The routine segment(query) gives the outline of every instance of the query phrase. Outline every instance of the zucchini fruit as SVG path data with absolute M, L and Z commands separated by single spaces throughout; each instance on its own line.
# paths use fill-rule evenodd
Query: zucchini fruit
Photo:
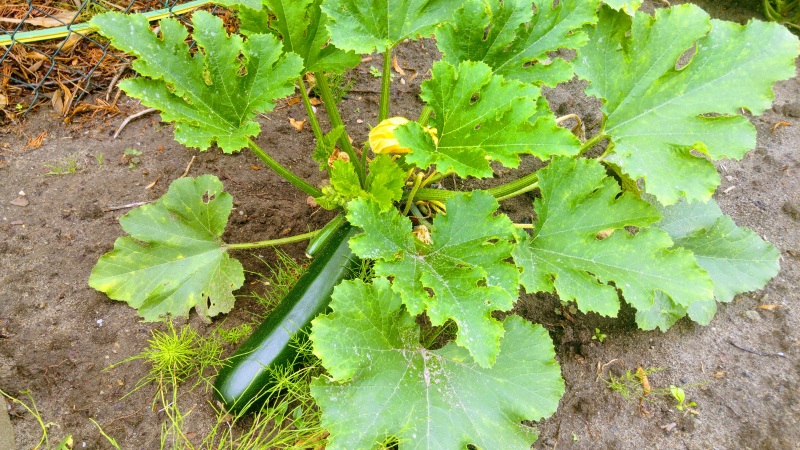
M 307 258 L 312 258 L 316 256 L 322 248 L 324 248 L 336 231 L 342 227 L 346 220 L 344 214 L 340 213 L 324 226 L 319 233 L 312 238 L 309 242 L 305 253 Z
M 294 335 L 301 330 L 307 333 L 314 318 L 327 310 L 334 287 L 357 269 L 359 262 L 349 249 L 348 240 L 357 233 L 358 229 L 343 221 L 324 247 L 280 303 L 265 320 L 228 360 L 218 375 L 214 385 L 216 394 L 229 411 L 244 412 L 263 403 L 263 397 L 275 384 L 272 368 L 295 364 L 297 353 L 296 347 L 290 343 Z

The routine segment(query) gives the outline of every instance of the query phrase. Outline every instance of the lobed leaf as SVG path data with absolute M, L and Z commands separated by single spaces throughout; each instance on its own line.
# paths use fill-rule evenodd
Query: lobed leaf
M 118 48 L 137 57 L 132 66 L 142 77 L 126 79 L 119 85 L 127 94 L 140 99 L 144 105 L 161 110 L 163 121 L 175 121 L 175 139 L 184 145 L 205 150 L 215 143 L 227 154 L 248 146 L 249 138 L 258 134 L 261 129 L 254 119 L 257 113 L 274 109 L 276 99 L 286 96 L 294 92 L 294 81 L 300 74 L 303 61 L 295 54 L 282 54 L 280 42 L 272 35 L 252 35 L 245 41 L 238 35 L 228 36 L 220 19 L 204 11 L 193 13 L 194 39 L 201 51 L 191 55 L 187 44 L 188 30 L 176 20 L 166 18 L 160 22 L 161 39 L 152 32 L 146 17 L 136 14 L 109 13 L 93 17 L 92 24 Z
M 469 0 L 456 12 L 453 23 L 445 25 L 437 35 L 437 45 L 444 55 L 443 60 L 455 65 L 463 61 L 481 61 L 489 65 L 496 74 L 527 83 L 553 86 L 573 78 L 573 69 L 569 62 L 560 58 L 552 58 L 547 54 L 562 48 L 576 50 L 587 42 L 587 34 L 581 30 L 583 26 L 596 23 L 596 11 L 600 0 L 563 0 L 554 7 L 552 0 L 511 0 L 502 2 L 485 0 Z M 536 14 L 531 8 L 535 4 Z
M 223 190 L 222 184 L 215 176 L 205 175 L 195 179 L 184 178 L 174 181 L 165 195 L 156 202 L 136 208 L 121 218 L 119 223 L 130 236 L 116 239 L 113 251 L 101 257 L 90 276 L 88 285 L 107 294 L 111 299 L 125 301 L 147 321 L 154 321 L 165 315 L 186 316 L 193 307 L 204 320 L 232 309 L 235 300 L 232 292 L 242 286 L 244 279 L 243 268 L 238 261 L 229 257 L 220 239 L 226 225 L 232 206 L 232 197 Z
M 673 204 L 683 197 L 692 200 L 708 200 L 719 183 L 719 177 L 710 159 L 740 158 L 755 145 L 756 130 L 746 117 L 738 115 L 742 107 L 757 115 L 770 106 L 774 96 L 771 88 L 776 81 L 794 76 L 798 45 L 798 39 L 778 24 L 753 21 L 744 26 L 712 19 L 695 5 L 686 4 L 671 8 L 657 10 L 654 17 L 639 12 L 633 18 L 605 7 L 601 8 L 599 25 L 589 31 L 590 41 L 575 63 L 577 75 L 590 81 L 587 93 L 604 99 L 603 110 L 606 116 L 605 131 L 611 138 L 614 150 L 606 159 L 617 165 L 634 179 L 645 178 L 647 191 L 664 204 Z
M 328 17 L 321 12 L 321 0 L 263 0 L 266 8 L 252 9 L 245 7 L 238 7 L 241 24 L 240 29 L 243 34 L 250 35 L 257 33 L 274 33 L 282 40 L 284 51 L 298 54 L 302 58 L 305 72 L 342 73 L 348 69 L 357 66 L 360 62 L 360 56 L 354 52 L 346 52 L 329 44 L 329 36 L 326 26 Z
M 603 4 L 604 3 L 615 10 L 624 12 L 630 16 L 634 16 L 636 12 L 642 4 L 644 0 L 603 0 Z
M 518 167 L 521 154 L 530 154 L 546 159 L 553 155 L 575 155 L 579 149 L 579 142 L 568 130 L 558 127 L 540 99 L 540 91 L 537 87 L 493 74 L 491 68 L 484 63 L 467 61 L 456 67 L 444 62 L 433 64 L 432 79 L 423 82 L 421 96 L 434 111 L 433 123 L 437 131 L 438 143 L 419 124 L 412 122 L 397 128 L 395 135 L 401 146 L 413 150 L 404 157 L 407 162 L 424 169 L 435 163 L 440 172 L 451 171 L 460 176 L 488 177 L 493 175 L 490 161 L 497 161 L 508 167 Z
M 556 410 L 564 385 L 548 332 L 539 325 L 532 325 L 517 316 L 510 316 L 503 322 L 506 332 L 500 343 L 500 352 L 494 365 L 489 369 L 476 364 L 465 350 L 451 343 L 439 350 L 427 350 L 419 344 L 419 329 L 412 316 L 402 309 L 400 295 L 393 291 L 387 279 L 377 278 L 370 286 L 358 280 L 345 282 L 336 288 L 331 303 L 332 313 L 314 319 L 311 337 L 316 355 L 320 357 L 331 378 L 316 378 L 312 384 L 312 394 L 322 410 L 322 425 L 331 432 L 329 449 L 360 449 L 375 448 L 379 442 L 395 436 L 399 448 L 442 449 L 464 449 L 468 444 L 487 449 L 528 449 L 536 437 L 535 430 L 522 424 L 522 420 L 537 420 L 550 415 Z
M 348 161 L 340 160 L 335 160 L 330 171 L 330 186 L 322 187 L 323 195 L 315 198 L 316 202 L 325 209 L 333 209 L 341 207 L 355 198 L 367 198 L 376 202 L 382 210 L 389 209 L 393 203 L 401 198 L 407 176 L 405 171 L 388 155 L 379 155 L 370 163 L 366 190 L 362 189 L 359 179 L 352 164 Z
M 655 207 L 629 193 L 620 194 L 620 188 L 614 179 L 606 176 L 603 166 L 594 160 L 582 159 L 554 158 L 550 165 L 540 171 L 539 182 L 542 197 L 534 205 L 538 219 L 532 236 L 522 233 L 519 244 L 514 250 L 514 260 L 523 270 L 521 282 L 528 292 L 556 291 L 563 301 L 575 301 L 582 311 L 594 311 L 605 316 L 616 316 L 620 305 L 617 292 L 619 288 L 626 301 L 639 311 L 652 310 L 660 291 L 686 309 L 698 302 L 713 301 L 713 286 L 708 276 L 688 250 L 672 249 L 673 243 L 667 233 L 655 228 L 642 228 L 632 235 L 624 227 L 648 227 L 661 218 Z M 648 330 L 653 322 L 639 321 L 640 326 Z
M 432 33 L 438 24 L 448 21 L 460 3 L 456 0 L 323 0 L 322 9 L 329 18 L 328 28 L 332 41 L 337 47 L 361 53 L 383 52 L 392 48 L 405 39 L 415 39 L 419 35 L 427 35 Z
M 350 244 L 355 254 L 363 258 L 377 259 L 374 269 L 377 276 L 393 277 L 393 289 L 400 294 L 403 302 L 411 314 L 416 315 L 426 312 L 434 326 L 442 325 L 449 319 L 454 320 L 459 328 L 456 343 L 468 349 L 474 360 L 483 367 L 491 366 L 499 351 L 499 341 L 503 334 L 503 325 L 492 317 L 492 311 L 507 311 L 513 306 L 518 294 L 519 274 L 515 266 L 507 261 L 511 255 L 514 226 L 505 215 L 495 215 L 499 204 L 492 196 L 482 191 L 477 191 L 467 194 L 459 194 L 446 202 L 447 214 L 436 217 L 430 232 L 430 244 L 415 239 L 409 219 L 401 215 L 395 210 L 382 210 L 377 203 L 358 199 L 348 205 L 350 223 L 363 229 L 365 233 L 352 238 Z
M 730 302 L 737 294 L 762 288 L 779 270 L 780 252 L 771 244 L 763 240 L 753 231 L 736 225 L 731 218 L 724 214 L 713 199 L 706 202 L 691 202 L 683 201 L 671 206 L 656 205 L 665 217 L 655 225 L 670 234 L 676 245 L 693 252 L 700 266 L 708 272 L 714 284 L 715 298 L 720 302 Z

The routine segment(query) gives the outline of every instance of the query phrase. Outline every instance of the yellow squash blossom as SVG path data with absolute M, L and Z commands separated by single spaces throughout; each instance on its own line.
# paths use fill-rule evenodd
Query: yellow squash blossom
M 411 149 L 400 146 L 394 134 L 396 129 L 400 126 L 409 122 L 409 120 L 403 117 L 392 117 L 381 122 L 369 132 L 369 144 L 375 154 L 403 154 L 410 153 Z M 423 127 L 432 137 L 435 144 L 439 143 L 436 135 L 437 129 L 429 127 Z

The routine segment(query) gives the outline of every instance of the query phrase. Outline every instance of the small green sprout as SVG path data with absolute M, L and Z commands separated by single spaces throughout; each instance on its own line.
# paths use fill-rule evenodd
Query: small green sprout
M 104 154 L 102 153 L 98 153 L 94 155 L 99 168 L 103 166 L 104 158 Z
M 74 174 L 78 172 L 77 159 L 73 156 L 69 156 L 63 160 L 53 164 L 46 164 L 45 167 L 49 171 L 45 175 L 63 175 Z
M 601 332 L 599 328 L 595 328 L 594 333 L 594 337 L 593 335 L 592 340 L 596 340 L 600 343 L 604 343 L 603 342 L 607 336 L 607 335 Z
M 133 148 L 127 148 L 124 152 L 123 157 L 123 161 L 128 163 L 129 169 L 135 169 L 141 161 L 140 157 L 142 154 L 142 152 Z
M 233 344 L 237 344 L 252 333 L 252 326 L 249 324 L 241 324 L 241 325 L 227 329 L 221 327 L 214 329 L 214 337 L 215 337 L 226 343 Z
M 679 411 L 683 411 L 689 408 L 697 406 L 695 402 L 693 401 L 686 402 L 686 398 L 685 391 L 680 387 L 670 385 L 670 392 L 676 401 L 676 407 Z

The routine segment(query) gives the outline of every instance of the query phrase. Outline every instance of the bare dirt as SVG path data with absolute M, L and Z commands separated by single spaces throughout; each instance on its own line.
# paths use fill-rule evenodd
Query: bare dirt
M 76 448 L 111 448 L 89 419 L 93 418 L 124 448 L 158 448 L 163 412 L 150 409 L 154 389 L 142 389 L 122 400 L 148 368 L 137 361 L 108 371 L 103 369 L 144 349 L 154 324 L 142 323 L 131 308 L 87 287 L 87 277 L 97 260 L 122 232 L 116 220 L 130 208 L 115 208 L 160 197 L 196 156 L 188 175 L 216 174 L 236 199 L 226 242 L 254 241 L 303 232 L 323 225 L 332 215 L 307 205 L 306 196 L 274 174 L 248 152 L 235 155 L 188 150 L 173 141 L 171 127 L 152 114 L 129 125 L 115 141 L 111 136 L 123 118 L 113 117 L 65 125 L 45 107 L 27 117 L 20 127 L 7 126 L 0 135 L 0 390 L 19 397 L 29 390 L 45 420 L 58 425 L 49 427 L 52 442 L 72 433 Z M 703 327 L 683 319 L 666 333 L 637 331 L 631 310 L 624 310 L 617 319 L 571 313 L 550 296 L 522 296 L 514 311 L 547 327 L 553 337 L 567 388 L 556 415 L 538 424 L 541 435 L 534 448 L 793 449 L 800 444 L 800 259 L 800 78 L 777 84 L 774 108 L 751 120 L 758 130 L 758 146 L 742 160 L 718 163 L 723 180 L 715 199 L 739 225 L 755 230 L 782 251 L 781 272 L 763 290 L 742 295 L 721 308 L 710 325 Z M 308 157 L 314 137 L 309 129 L 297 132 L 288 121 L 306 117 L 301 104 L 284 105 L 260 120 L 264 132 L 256 141 L 280 161 L 314 184 L 323 180 Z M 408 72 L 405 85 L 394 79 L 392 115 L 415 117 L 421 108 L 418 85 L 438 53 L 430 42 L 404 44 L 396 54 Z M 360 142 L 376 119 L 380 80 L 370 75 L 369 66 L 381 67 L 379 56 L 350 73 L 357 82 L 340 107 L 349 129 Z M 590 125 L 600 117 L 595 103 L 584 98 L 581 84 L 574 81 L 547 94 L 558 114 L 579 113 Z M 628 402 L 602 380 L 640 367 L 661 369 L 648 377 L 654 392 L 641 405 L 637 397 Z M 759 1 L 696 1 L 715 17 L 738 21 L 760 18 Z M 185 428 L 201 437 L 214 418 L 208 394 L 200 388 L 180 399 L 188 408 L 196 406 Z M 40 438 L 39 424 L 17 406 L 10 411 L 19 449 L 33 448 Z M 671 397 L 657 394 L 672 384 L 683 386 L 688 399 L 697 403 L 692 412 L 678 411 Z M 273 260 L 272 250 L 235 254 L 249 271 L 265 270 L 258 256 Z M 227 322 L 234 325 L 246 319 L 256 302 L 242 294 Z M 532 201 L 532 195 L 504 203 L 507 213 L 517 214 Z M 77 164 L 76 174 L 46 175 L 55 166 L 68 166 L 70 158 Z M 134 168 L 123 158 L 126 148 L 143 152 Z M 189 320 L 203 335 L 214 327 L 204 324 L 193 314 Z M 293 257 L 302 258 L 304 244 L 285 247 Z M 46 136 L 39 148 L 27 147 L 28 141 L 44 132 Z M 602 343 L 593 338 L 597 327 L 605 336 Z M 136 102 L 124 100 L 133 111 Z

